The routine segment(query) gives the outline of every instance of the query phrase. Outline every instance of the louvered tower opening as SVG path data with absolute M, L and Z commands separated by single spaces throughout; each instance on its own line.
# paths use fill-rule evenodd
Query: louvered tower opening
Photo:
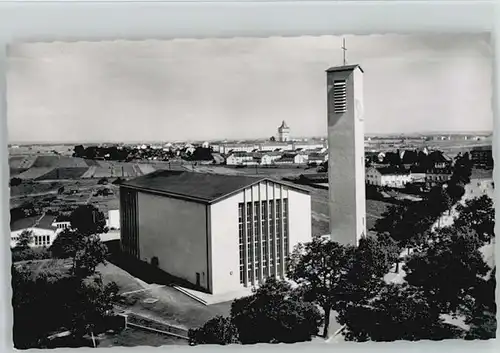
M 337 114 L 345 113 L 347 109 L 347 102 L 346 81 L 344 80 L 336 80 L 338 81 L 334 81 L 333 87 L 334 103 L 334 112 Z

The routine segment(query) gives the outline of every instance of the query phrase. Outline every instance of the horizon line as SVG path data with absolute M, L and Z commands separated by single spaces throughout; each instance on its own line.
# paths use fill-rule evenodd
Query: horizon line
M 9 141 L 7 145 L 34 145 L 38 144 L 49 145 L 88 144 L 100 144 L 104 143 L 119 144 L 162 143 L 168 141 L 168 139 L 163 140 L 141 140 L 119 141 L 106 140 L 70 141 Z M 481 130 L 459 131 L 454 131 L 450 130 L 446 131 L 441 130 L 439 131 L 430 131 L 408 132 L 379 132 L 365 133 L 364 136 L 401 136 L 424 135 L 456 135 L 479 134 L 493 134 L 493 130 Z M 253 138 L 223 138 L 201 139 L 187 139 L 172 143 L 192 142 L 205 141 L 209 142 L 214 141 L 245 141 L 270 139 L 267 137 L 257 137 Z M 311 136 L 295 137 L 295 139 L 310 139 L 327 138 L 327 135 L 317 135 L 315 136 Z

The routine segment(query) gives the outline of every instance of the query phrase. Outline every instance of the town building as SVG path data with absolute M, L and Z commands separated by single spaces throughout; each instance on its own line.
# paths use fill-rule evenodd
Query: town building
M 427 175 L 425 170 L 420 167 L 416 166 L 411 166 L 409 169 L 409 173 L 411 181 L 411 183 L 423 183 L 425 184 L 427 180 Z
M 106 220 L 107 227 L 111 230 L 116 230 L 120 229 L 120 211 L 121 210 L 118 209 L 114 210 L 109 210 L 108 212 L 108 216 Z
M 278 129 L 278 141 L 283 142 L 285 142 L 290 140 L 290 129 L 287 125 L 285 121 L 283 120 L 281 125 Z
M 235 152 L 231 154 L 226 158 L 226 164 L 229 165 L 242 165 L 250 163 L 254 161 L 254 154 L 246 152 Z
M 426 182 L 429 186 L 433 186 L 438 185 L 445 183 L 450 180 L 453 173 L 452 169 L 450 168 L 434 168 L 426 170 Z
M 308 160 L 308 155 L 303 153 L 286 153 L 281 156 L 281 158 L 275 160 L 274 163 L 277 164 L 307 164 Z
M 283 153 L 281 152 L 274 151 L 272 152 L 265 152 L 262 154 L 261 161 L 261 165 L 273 165 L 277 159 L 278 161 L 282 156 Z
M 160 170 L 120 184 L 121 240 L 121 247 L 124 252 L 140 260 L 151 264 L 168 273 L 191 283 L 201 291 L 215 295 L 239 292 L 257 285 L 271 275 L 282 279 L 286 273 L 286 258 L 296 244 L 311 241 L 311 199 L 309 192 L 294 185 L 276 181 L 263 177 L 234 176 L 180 171 Z
M 58 233 L 64 229 L 53 226 L 56 216 L 43 215 L 42 217 L 38 216 L 20 219 L 11 224 L 11 239 L 10 244 L 11 248 L 16 246 L 20 235 L 25 231 L 32 232 L 33 239 L 30 245 L 32 247 L 50 247 L 57 236 Z
M 71 224 L 69 216 L 63 215 L 56 216 L 48 215 L 38 216 L 20 219 L 11 224 L 11 247 L 16 247 L 19 236 L 23 231 L 30 231 L 33 235 L 33 240 L 30 246 L 33 247 L 50 247 L 61 231 L 71 228 Z M 120 219 L 120 211 L 118 210 L 109 210 L 106 219 L 106 225 L 109 230 L 106 234 L 100 234 L 101 240 L 106 241 L 108 240 L 119 239 Z
M 260 144 L 258 147 L 261 152 L 282 151 L 293 151 L 294 149 L 294 145 L 293 143 L 285 142 L 265 142 L 267 143 Z
M 479 147 L 474 147 L 470 152 L 471 160 L 474 166 L 479 167 L 493 167 L 493 161 L 492 146 L 477 146 Z
M 221 153 L 226 155 L 235 152 L 246 152 L 248 153 L 259 150 L 260 145 L 252 144 L 225 144 L 220 146 L 219 151 Z
M 57 229 L 59 229 L 63 230 L 69 228 L 70 228 L 71 225 L 69 216 L 61 215 L 57 216 L 57 218 L 56 216 L 51 225 Z
M 337 66 L 327 70 L 327 99 L 329 166 L 328 170 L 330 225 L 331 239 L 342 244 L 358 245 L 360 238 L 366 235 L 365 176 L 363 97 L 363 69 L 358 65 Z
M 328 152 L 314 152 L 308 154 L 308 164 L 314 164 L 319 165 L 327 161 L 328 161 L 328 156 L 329 156 Z
M 318 150 L 322 152 L 326 151 L 326 147 L 321 143 L 295 143 L 294 142 L 293 147 L 295 150 L 299 149 L 305 151 L 307 151 Z
M 371 185 L 384 187 L 399 188 L 404 188 L 406 184 L 412 182 L 412 177 L 408 171 L 395 169 L 390 167 L 371 167 L 366 169 L 366 184 Z

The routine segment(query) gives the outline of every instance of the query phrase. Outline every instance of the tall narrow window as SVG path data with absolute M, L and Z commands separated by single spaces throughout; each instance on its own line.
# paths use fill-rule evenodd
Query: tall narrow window
M 269 214 L 268 218 L 269 228 L 269 232 L 268 236 L 269 236 L 270 258 L 269 266 L 270 268 L 270 275 L 275 275 L 274 271 L 275 257 L 276 256 L 275 251 L 275 244 L 274 240 L 276 235 L 275 229 L 274 218 L 274 200 L 270 200 L 269 203 L 269 209 L 268 207 Z
M 276 237 L 276 264 L 281 266 L 282 246 L 282 237 L 283 239 L 282 225 L 281 220 L 282 222 L 281 212 L 282 200 L 278 198 L 275 202 L 276 207 L 275 208 Z
M 346 81 L 344 80 L 340 80 L 338 81 L 334 81 L 333 89 L 334 101 L 334 112 L 337 114 L 341 114 L 346 112 L 347 108 L 347 98 Z
M 253 247 L 252 239 L 253 231 L 253 210 L 251 202 L 246 202 L 246 214 L 247 236 L 246 240 L 247 246 L 247 272 L 248 276 L 247 279 L 249 282 L 253 281 L 253 274 L 252 267 L 254 259 L 253 252 L 254 248 Z
M 258 275 L 260 267 L 260 254 L 261 252 L 259 239 L 260 237 L 260 231 L 259 233 L 260 227 L 259 221 L 260 207 L 260 203 L 256 201 L 253 205 L 254 207 L 253 227 L 254 233 L 254 246 L 253 244 L 254 252 L 254 257 L 255 279 L 256 281 L 259 277 Z
M 245 257 L 244 248 L 244 222 L 243 224 L 244 218 L 243 220 L 244 204 L 240 202 L 238 206 L 239 210 L 239 267 L 240 283 L 243 284 L 244 282 L 244 255 Z
M 290 251 L 289 247 L 288 228 L 288 199 L 286 198 L 284 199 L 283 200 L 283 231 L 284 251 L 284 255 L 285 261 L 287 256 L 288 256 Z
M 268 243 L 268 224 L 267 217 L 268 219 L 267 201 L 262 201 L 261 218 L 261 227 L 262 249 L 262 262 L 263 274 L 263 278 L 266 278 L 268 274 L 267 260 L 269 244 Z

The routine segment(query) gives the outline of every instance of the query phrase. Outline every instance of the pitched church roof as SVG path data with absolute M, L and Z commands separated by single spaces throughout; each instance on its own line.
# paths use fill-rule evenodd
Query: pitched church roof
M 171 197 L 184 199 L 204 203 L 212 203 L 224 198 L 253 185 L 266 180 L 279 184 L 285 185 L 291 189 L 308 193 L 308 191 L 291 184 L 273 180 L 263 176 L 261 177 L 254 176 L 214 174 L 185 171 L 161 170 L 121 183 L 120 187 L 136 189 L 143 191 L 156 193 Z
M 332 72 L 349 71 L 358 68 L 362 71 L 360 72 L 364 72 L 360 65 L 356 64 L 352 64 L 354 65 L 347 65 L 332 67 L 326 70 L 326 72 Z

